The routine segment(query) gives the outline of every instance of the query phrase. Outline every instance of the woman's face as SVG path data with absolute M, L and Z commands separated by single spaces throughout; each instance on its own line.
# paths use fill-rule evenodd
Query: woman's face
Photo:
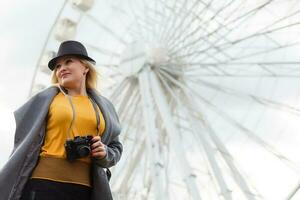
M 72 88 L 80 87 L 85 81 L 86 74 L 89 70 L 88 67 L 84 66 L 77 57 L 71 56 L 65 56 L 60 58 L 59 58 L 56 63 L 55 69 L 56 71 L 55 73 L 58 80 L 59 84 L 63 86 L 63 87 Z

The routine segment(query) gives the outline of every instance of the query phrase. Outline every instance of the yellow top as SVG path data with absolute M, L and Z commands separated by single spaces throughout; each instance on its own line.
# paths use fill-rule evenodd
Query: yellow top
M 65 149 L 64 144 L 67 139 L 67 134 L 73 115 L 72 108 L 68 99 L 60 91 L 54 98 L 50 105 L 48 114 L 47 119 L 47 124 L 45 140 L 43 147 L 42 145 L 40 156 L 52 157 L 61 158 L 66 158 L 66 153 Z M 71 129 L 70 134 L 71 140 L 76 136 L 83 136 L 90 135 L 95 136 L 97 131 L 96 126 L 97 123 L 96 116 L 92 103 L 88 97 L 79 95 L 81 96 L 72 96 L 72 100 L 76 114 L 76 116 Z M 99 112 L 100 120 L 100 135 L 101 137 L 105 129 L 105 122 L 102 114 L 98 106 L 97 107 Z M 90 163 L 90 158 L 88 157 L 77 159 L 83 161 Z
M 60 92 L 54 98 L 50 105 L 47 117 L 47 122 L 46 133 L 44 143 L 41 149 L 39 161 L 30 178 L 35 178 L 51 180 L 55 181 L 79 184 L 91 187 L 90 170 L 90 166 L 91 160 L 90 156 L 88 157 L 81 158 L 71 162 L 66 159 L 66 153 L 64 144 L 67 139 L 67 132 L 73 117 L 72 108 L 68 99 L 64 94 Z M 98 135 L 96 126 L 97 122 L 96 118 L 96 114 L 91 101 L 87 96 L 78 96 L 72 96 L 72 100 L 76 114 L 70 134 L 72 140 L 75 136 Z M 101 137 L 105 129 L 105 123 L 104 118 L 98 106 L 97 107 L 100 118 L 100 135 Z

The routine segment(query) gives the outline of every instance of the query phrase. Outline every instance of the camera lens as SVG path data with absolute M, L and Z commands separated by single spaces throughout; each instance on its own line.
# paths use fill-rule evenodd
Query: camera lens
M 90 153 L 90 147 L 86 146 L 79 146 L 77 149 L 78 154 L 80 157 L 84 157 L 89 155 Z

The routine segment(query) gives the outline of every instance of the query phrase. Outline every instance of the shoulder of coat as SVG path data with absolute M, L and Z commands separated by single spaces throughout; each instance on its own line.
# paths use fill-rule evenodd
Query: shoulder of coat
M 58 90 L 57 86 L 51 85 L 53 86 L 50 86 L 40 91 L 32 96 L 31 98 L 44 97 L 52 96 L 56 94 L 57 94 L 59 89 Z

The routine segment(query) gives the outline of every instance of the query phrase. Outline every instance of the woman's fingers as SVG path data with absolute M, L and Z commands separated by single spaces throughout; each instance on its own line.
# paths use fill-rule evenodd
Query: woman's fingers
M 93 143 L 97 141 L 101 141 L 101 137 L 99 136 L 94 136 L 91 141 Z
M 92 149 L 92 153 L 97 152 L 101 152 L 105 151 L 105 147 L 103 146 L 99 146 L 99 147 Z
M 91 145 L 92 150 L 93 149 L 103 146 L 103 144 L 99 141 L 95 142 Z
M 92 157 L 99 159 L 103 159 L 106 155 L 107 154 L 96 153 L 91 155 L 93 156 Z
M 96 148 L 100 146 L 104 146 L 104 145 L 101 141 L 101 140 L 100 136 L 94 136 L 91 141 L 92 145 L 91 146 L 92 149 Z
M 92 151 L 92 153 L 91 151 L 93 157 L 101 158 L 105 157 L 106 153 L 105 143 L 104 145 L 101 141 L 101 140 L 100 136 L 94 136 L 91 141 L 92 143 L 91 147 Z
M 100 151 L 92 152 L 92 157 L 95 157 L 101 159 L 105 157 L 106 155 L 106 151 L 104 150 L 102 151 Z

